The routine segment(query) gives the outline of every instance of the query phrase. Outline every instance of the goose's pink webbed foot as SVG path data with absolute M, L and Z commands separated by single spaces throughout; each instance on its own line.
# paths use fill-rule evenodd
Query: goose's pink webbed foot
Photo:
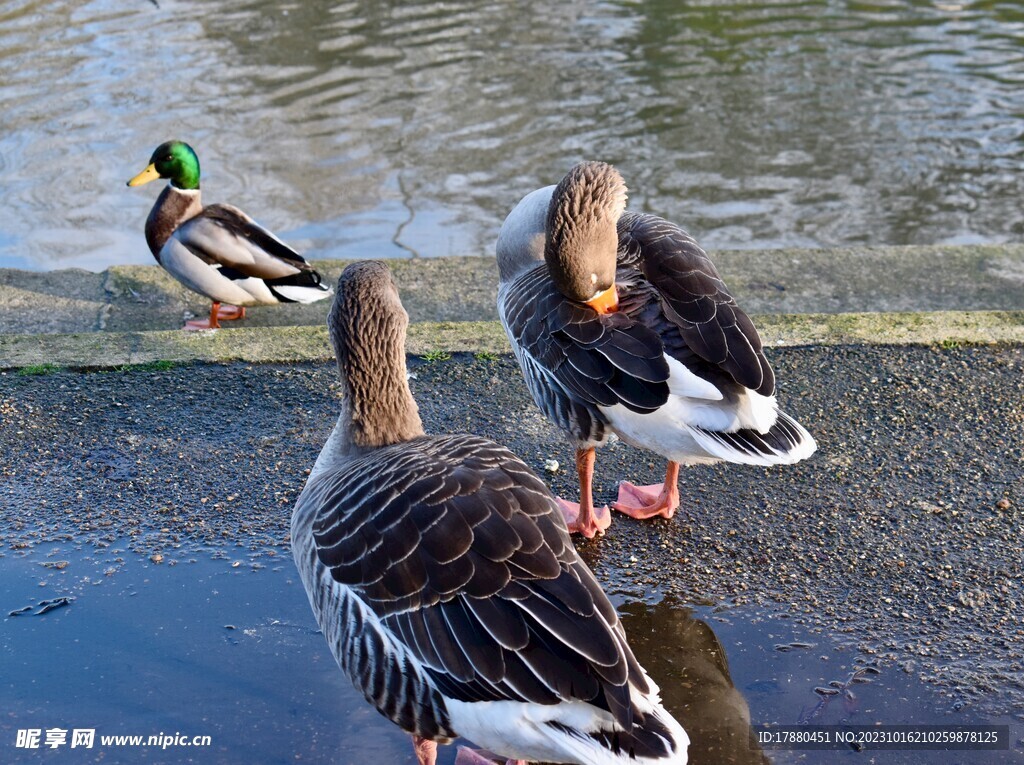
M 458 746 L 455 765 L 496 765 L 496 763 L 504 763 L 504 765 L 526 765 L 525 760 L 507 760 L 486 750 L 473 750 L 462 746 Z
M 669 462 L 664 483 L 645 486 L 637 486 L 627 481 L 620 482 L 618 500 L 611 506 L 616 510 L 637 519 L 646 519 L 660 515 L 666 518 L 671 518 L 679 506 L 678 477 L 678 463 Z
M 585 507 L 581 511 L 581 504 L 555 497 L 565 519 L 570 533 L 578 533 L 587 538 L 592 538 L 599 534 L 603 534 L 611 524 L 611 514 L 607 505 L 597 508 L 593 508 L 592 503 L 588 511 Z

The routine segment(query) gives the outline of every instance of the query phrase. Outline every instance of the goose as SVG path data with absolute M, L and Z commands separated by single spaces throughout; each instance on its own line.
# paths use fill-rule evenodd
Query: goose
M 404 344 L 408 319 L 389 271 L 381 262 L 367 261 L 349 265 L 340 276 L 328 324 L 342 385 L 341 412 L 294 507 L 291 524 L 293 556 L 316 619 L 340 668 L 376 710 L 412 735 L 419 765 L 433 765 L 438 745 L 461 735 L 489 753 L 459 750 L 457 763 L 491 763 L 490 755 L 522 761 L 603 765 L 681 765 L 686 762 L 687 734 L 659 702 L 659 690 L 634 658 L 615 610 L 575 550 L 557 504 L 544 483 L 509 450 L 481 436 L 425 434 L 406 377 Z
M 200 169 L 198 157 L 192 147 L 180 140 L 164 142 L 154 151 L 146 168 L 127 182 L 128 187 L 136 187 L 160 178 L 170 181 L 157 199 L 146 221 L 145 234 L 149 248 L 159 264 L 186 287 L 211 299 L 212 305 L 208 319 L 187 321 L 184 330 L 217 329 L 220 321 L 245 318 L 245 306 L 296 302 L 309 303 L 328 297 L 330 289 L 321 284 L 320 274 L 299 254 L 236 207 L 224 203 L 203 207 L 200 197 Z
M 591 488 L 596 449 L 614 433 L 626 443 L 658 453 L 668 461 L 664 483 L 650 486 L 621 482 L 614 508 L 635 518 L 672 517 L 679 504 L 679 465 L 725 461 L 753 465 L 790 464 L 811 456 L 817 443 L 803 427 L 777 407 L 774 375 L 755 327 L 733 298 L 708 256 L 683 229 L 657 216 L 625 211 L 627 188 L 621 174 L 608 163 L 586 162 L 575 165 L 558 184 L 533 191 L 520 201 L 502 224 L 496 246 L 499 273 L 498 312 L 533 399 L 545 415 L 566 433 L 576 448 L 580 503 L 558 500 L 572 531 L 591 537 L 604 532 L 612 521 L 607 507 L 594 508 Z

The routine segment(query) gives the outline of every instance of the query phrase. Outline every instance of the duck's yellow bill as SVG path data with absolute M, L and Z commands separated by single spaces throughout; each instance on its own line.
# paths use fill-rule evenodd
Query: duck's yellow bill
M 590 300 L 585 303 L 599 313 L 605 314 L 613 312 L 618 309 L 618 300 L 616 287 L 613 284 L 610 288 L 596 295 Z
M 157 179 L 160 177 L 159 173 L 153 164 L 150 164 L 140 173 L 127 182 L 128 187 L 132 187 L 139 186 Z

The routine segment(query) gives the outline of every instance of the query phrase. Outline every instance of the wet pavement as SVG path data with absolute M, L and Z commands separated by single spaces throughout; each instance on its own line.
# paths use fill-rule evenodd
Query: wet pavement
M 604 539 L 578 545 L 621 610 L 639 657 L 662 687 L 667 705 L 695 735 L 693 762 L 777 762 L 1012 762 L 1024 751 L 1024 695 L 1021 521 L 1024 493 L 1024 347 L 847 347 L 774 349 L 782 405 L 811 429 L 821 448 L 809 462 L 783 469 L 707 465 L 683 470 L 683 508 L 672 521 L 636 522 L 619 516 Z M 38 758 L 13 747 L 16 730 L 35 727 L 95 728 L 100 733 L 211 735 L 207 751 L 102 748 L 61 752 L 63 761 L 151 762 L 317 762 L 412 761 L 406 738 L 362 703 L 333 666 L 293 571 L 286 541 L 290 509 L 334 419 L 338 387 L 329 364 L 245 366 L 239 364 L 0 376 L 0 612 L 7 613 L 66 595 L 75 599 L 38 617 L 29 612 L 3 619 L 0 647 L 13 660 L 1 683 L 0 747 L 4 762 Z M 569 448 L 531 405 L 512 359 L 464 356 L 431 363 L 413 360 L 413 387 L 429 432 L 480 432 L 510 446 L 566 496 L 575 495 L 574 475 L 542 472 L 548 458 L 571 464 Z M 1010 725 L 1010 752 L 760 752 L 748 746 L 752 724 L 844 721 L 867 723 L 991 721 Z M 595 488 L 599 501 L 610 501 L 618 479 L 655 482 L 664 468 L 658 459 L 618 443 L 599 452 Z M 848 682 L 865 665 L 867 683 Z

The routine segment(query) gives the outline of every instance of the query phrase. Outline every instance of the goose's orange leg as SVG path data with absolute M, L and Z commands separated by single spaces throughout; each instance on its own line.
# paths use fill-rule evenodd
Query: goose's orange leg
M 579 504 L 556 498 L 564 515 L 570 533 L 579 533 L 589 539 L 604 531 L 610 526 L 611 518 L 608 506 L 594 509 L 592 495 L 592 482 L 595 457 L 595 448 L 578 449 L 576 453 L 576 464 L 580 487 L 580 500 Z
M 679 505 L 678 479 L 679 464 L 670 460 L 667 465 L 665 481 L 661 485 L 636 486 L 626 481 L 620 482 L 618 500 L 611 507 L 636 519 L 646 519 L 659 515 L 670 519 Z
M 435 765 L 437 748 L 437 743 L 431 740 L 423 738 L 413 735 L 413 744 L 416 757 L 419 765 Z

